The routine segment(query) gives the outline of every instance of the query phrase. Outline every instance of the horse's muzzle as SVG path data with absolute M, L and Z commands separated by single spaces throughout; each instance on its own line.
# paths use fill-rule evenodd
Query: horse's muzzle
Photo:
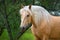
M 20 26 L 20 31 L 23 32 L 27 30 L 28 28 L 32 26 L 32 23 L 29 23 L 28 25 L 21 27 Z

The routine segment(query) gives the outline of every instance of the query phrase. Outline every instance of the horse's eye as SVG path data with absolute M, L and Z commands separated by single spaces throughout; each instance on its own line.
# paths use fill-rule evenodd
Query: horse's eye
M 29 17 L 29 15 L 26 16 Z

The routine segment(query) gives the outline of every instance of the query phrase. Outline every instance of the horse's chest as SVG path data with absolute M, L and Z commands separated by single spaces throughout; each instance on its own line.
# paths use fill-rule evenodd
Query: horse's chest
M 39 37 L 40 38 L 44 36 L 42 35 L 46 33 L 46 31 L 43 27 L 43 29 L 32 27 L 31 28 L 32 32 L 34 35 Z
M 32 32 L 35 36 L 41 37 L 42 35 L 41 31 L 40 31 L 36 28 L 31 28 Z

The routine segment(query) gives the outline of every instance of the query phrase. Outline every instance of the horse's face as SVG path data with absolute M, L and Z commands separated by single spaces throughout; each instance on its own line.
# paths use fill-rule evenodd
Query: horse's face
M 21 23 L 20 27 L 25 28 L 29 26 L 30 24 L 31 26 L 31 20 L 32 18 L 29 11 L 25 10 L 21 10 L 20 12 L 21 18 Z

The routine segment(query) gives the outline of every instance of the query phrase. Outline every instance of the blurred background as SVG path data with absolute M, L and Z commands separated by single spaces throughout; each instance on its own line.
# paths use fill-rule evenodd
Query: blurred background
M 60 16 L 60 0 L 0 0 L 0 40 L 17 40 L 16 38 L 20 35 L 18 33 L 19 33 L 20 30 L 19 30 L 20 22 L 22 21 L 20 20 L 20 14 L 19 14 L 19 11 L 21 9 L 21 4 L 23 4 L 23 5 L 29 5 L 29 4 L 32 4 L 32 5 L 38 5 L 43 7 L 49 11 L 51 15 L 53 15 L 53 16 Z M 33 34 L 31 33 L 31 29 L 29 28 L 21 37 L 18 38 L 18 40 L 34 40 L 34 37 Z M 18 34 L 18 35 L 17 34 Z

